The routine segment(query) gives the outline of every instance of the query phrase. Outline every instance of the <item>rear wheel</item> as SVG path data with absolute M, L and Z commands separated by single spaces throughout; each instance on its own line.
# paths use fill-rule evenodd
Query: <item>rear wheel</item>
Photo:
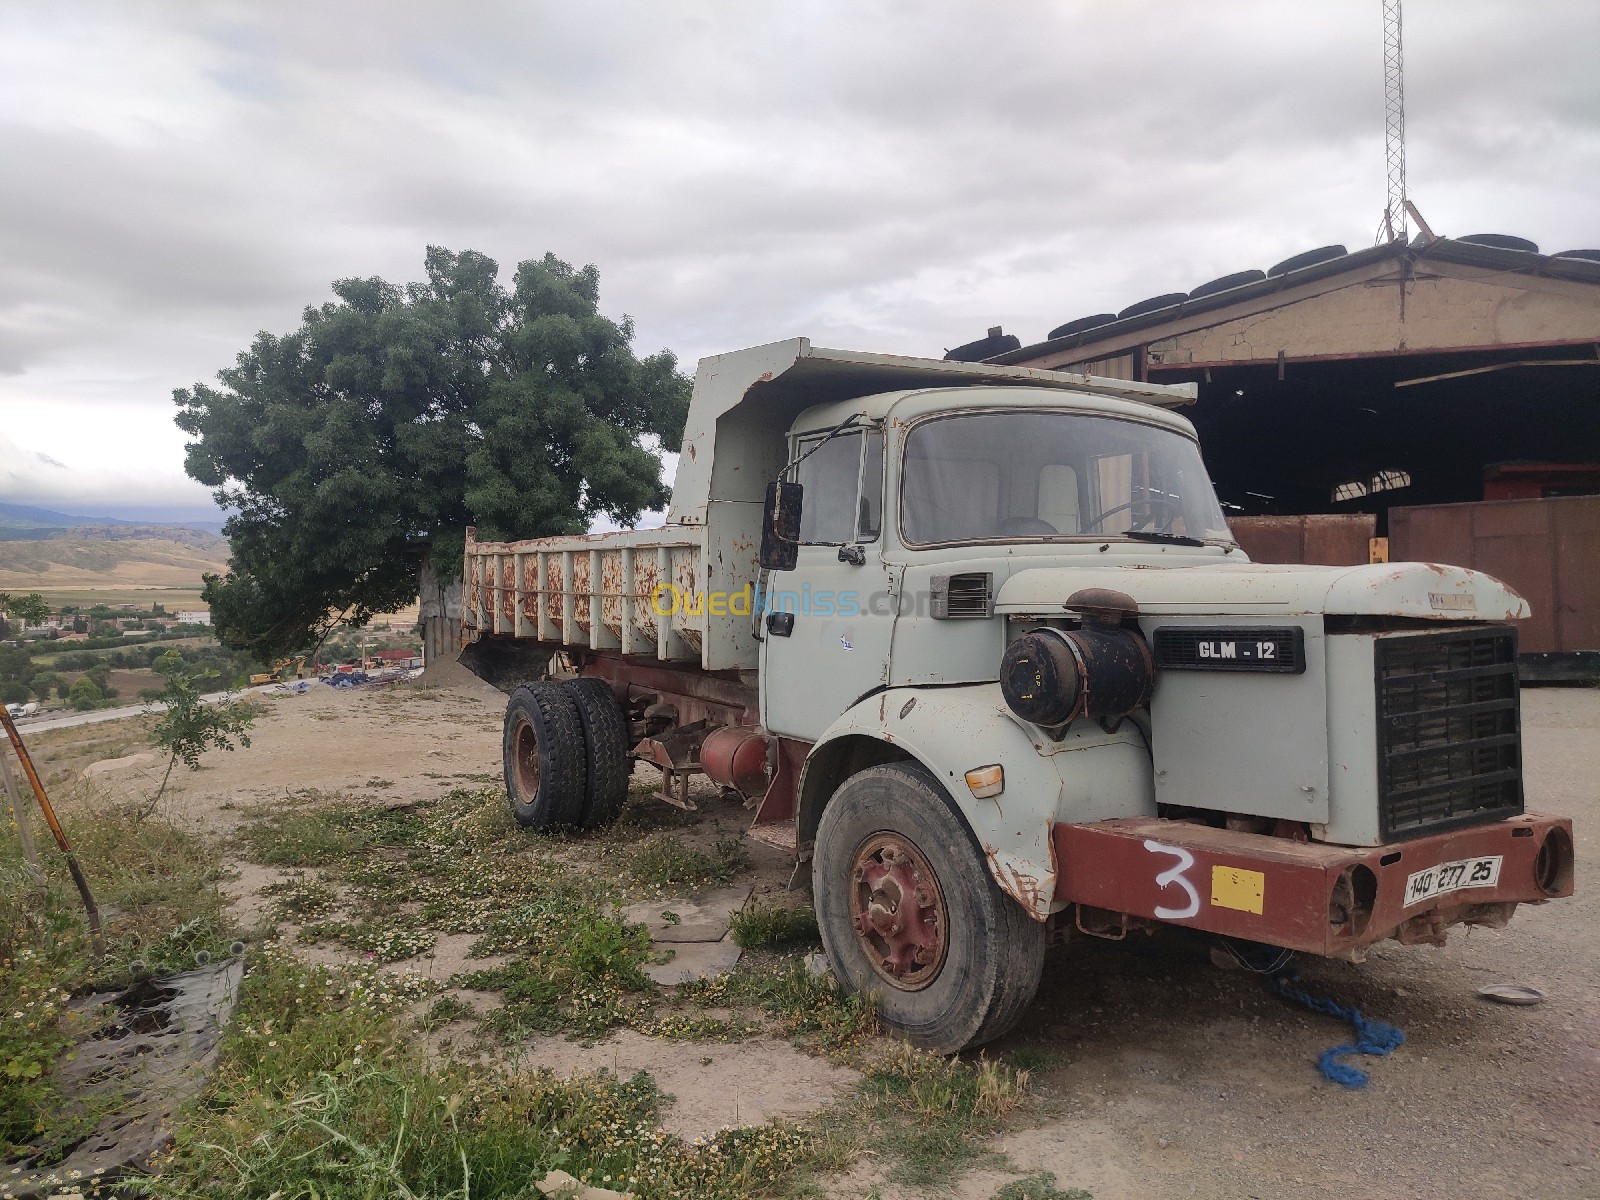
M 813 871 L 815 906 L 829 962 L 847 990 L 877 996 L 880 1019 L 916 1046 L 949 1054 L 997 1038 L 1015 1024 L 1037 991 L 1045 952 L 1046 930 L 994 884 L 970 831 L 936 779 L 918 764 L 897 763 L 865 769 L 842 785 L 824 811 L 817 834 Z
M 581 821 L 586 794 L 586 757 L 582 721 L 573 695 L 558 683 L 545 681 L 519 687 L 512 693 L 506 710 L 503 738 L 503 761 L 506 789 L 517 821 L 542 832 L 575 826 Z
M 597 828 L 610 824 L 620 813 L 627 796 L 632 765 L 628 755 L 628 729 L 626 720 L 609 684 L 598 678 L 586 677 L 566 681 L 561 685 L 569 690 L 581 719 L 586 750 L 587 784 L 581 819 L 583 828 Z

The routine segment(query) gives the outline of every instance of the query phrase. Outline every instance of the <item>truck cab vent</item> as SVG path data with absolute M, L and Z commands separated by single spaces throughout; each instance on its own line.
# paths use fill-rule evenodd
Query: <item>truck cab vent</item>
M 937 619 L 984 619 L 993 616 L 993 597 L 992 574 L 988 572 L 972 572 L 952 575 L 935 575 L 930 580 L 931 603 L 931 616 Z

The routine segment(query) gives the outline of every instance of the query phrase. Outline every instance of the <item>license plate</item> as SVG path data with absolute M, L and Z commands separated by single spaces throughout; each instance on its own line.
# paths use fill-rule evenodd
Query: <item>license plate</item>
M 1407 878 L 1404 906 L 1408 907 L 1451 892 L 1465 889 L 1494 886 L 1498 881 L 1503 856 L 1495 855 L 1442 863 L 1411 874 Z

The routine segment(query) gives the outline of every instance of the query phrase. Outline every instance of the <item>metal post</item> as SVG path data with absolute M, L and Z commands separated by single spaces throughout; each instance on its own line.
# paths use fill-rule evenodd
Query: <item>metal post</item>
M 1380 240 L 1405 240 L 1408 236 L 1406 201 L 1405 123 L 1403 77 L 1403 53 L 1401 0 L 1384 0 L 1382 14 L 1384 34 L 1384 77 L 1386 110 L 1385 133 L 1387 200 Z
M 83 901 L 96 955 L 103 960 L 106 952 L 99 911 L 87 881 L 53 810 L 37 772 L 9 712 L 0 706 L 0 721 L 13 747 L 25 775 L 28 779 L 48 825 L 65 858 L 71 875 Z

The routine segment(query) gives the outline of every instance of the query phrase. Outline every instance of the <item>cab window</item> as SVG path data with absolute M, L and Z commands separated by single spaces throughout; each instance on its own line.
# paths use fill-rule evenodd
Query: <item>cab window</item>
M 802 545 L 834 545 L 875 541 L 880 532 L 882 509 L 883 444 L 881 430 L 843 433 L 819 444 L 820 439 L 801 440 L 798 451 L 806 456 L 797 469 L 797 481 L 805 488 L 799 540 Z

